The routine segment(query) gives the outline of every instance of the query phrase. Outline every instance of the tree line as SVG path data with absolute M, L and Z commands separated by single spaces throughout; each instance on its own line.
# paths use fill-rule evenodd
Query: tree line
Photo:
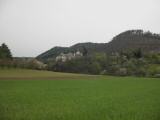
M 130 49 L 126 50 L 122 50 L 118 52 L 109 52 L 111 53 L 103 52 L 94 52 L 92 53 L 88 51 L 85 46 L 81 46 L 82 51 L 83 55 L 82 57 L 75 58 L 64 62 L 60 61 L 56 61 L 55 59 L 51 59 L 47 61 L 46 60 L 46 64 L 44 64 L 36 59 L 34 58 L 17 58 L 13 57 L 11 52 L 7 45 L 3 43 L 0 47 L 0 68 L 20 68 L 35 69 L 39 69 L 39 70 L 43 69 L 52 71 L 65 72 L 77 73 L 92 74 L 102 75 L 127 76 L 137 76 L 156 77 L 160 77 L 160 53 L 152 51 L 148 52 L 144 52 L 141 48 Z M 139 30 L 139 34 L 141 33 Z M 155 36 L 158 37 L 160 36 Z
M 160 53 L 151 53 L 153 52 L 147 53 L 148 54 L 142 52 L 141 49 L 134 49 L 136 50 L 126 51 L 122 51 L 118 53 L 113 53 L 109 54 L 105 53 L 95 53 L 91 55 L 86 55 L 80 58 L 76 58 L 65 62 L 58 61 L 58 62 L 52 60 L 48 65 L 48 70 L 56 71 L 61 72 L 82 73 L 89 74 L 95 74 L 100 75 L 98 74 L 108 75 L 127 76 L 139 76 L 156 77 L 160 77 Z
M 46 65 L 39 61 L 34 58 L 24 57 L 20 58 L 22 57 L 13 57 L 11 51 L 5 43 L 3 43 L 0 47 L 0 68 L 20 68 L 35 69 L 45 69 L 46 67 Z

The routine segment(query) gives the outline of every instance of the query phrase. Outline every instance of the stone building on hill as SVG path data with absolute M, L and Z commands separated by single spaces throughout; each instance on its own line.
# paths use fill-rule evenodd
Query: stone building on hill
M 56 57 L 56 61 L 60 61 L 64 62 L 68 60 L 70 60 L 76 58 L 84 56 L 83 55 L 80 51 L 76 51 L 78 52 L 72 53 L 70 52 L 66 54 L 62 53 L 58 56 Z

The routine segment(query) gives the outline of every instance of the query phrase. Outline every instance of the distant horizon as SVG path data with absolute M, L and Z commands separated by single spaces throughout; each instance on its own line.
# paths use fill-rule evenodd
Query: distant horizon
M 77 43 L 91 42 L 96 43 L 107 43 L 112 40 L 112 38 L 122 32 L 128 30 L 137 29 L 141 29 L 146 31 L 150 31 L 154 33 L 160 33 L 160 23 L 159 25 L 160 17 L 160 0 L 106 0 L 80 0 L 82 1 L 76 0 L 26 0 L 1 0 L 0 3 L 0 43 L 6 43 L 11 50 L 13 55 L 18 57 L 25 56 L 34 57 L 47 50 L 56 46 L 64 46 L 68 47 Z

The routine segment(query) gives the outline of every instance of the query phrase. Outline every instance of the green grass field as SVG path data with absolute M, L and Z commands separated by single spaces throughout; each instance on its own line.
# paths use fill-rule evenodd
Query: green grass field
M 101 76 L 97 76 L 78 74 L 74 74 L 60 73 L 41 71 L 13 69 L 9 70 L 5 69 L 6 70 L 0 70 L 0 120 L 160 120 L 160 80 L 153 78 L 122 77 Z

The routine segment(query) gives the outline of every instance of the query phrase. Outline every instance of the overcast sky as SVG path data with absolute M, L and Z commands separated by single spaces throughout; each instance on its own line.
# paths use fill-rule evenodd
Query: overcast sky
M 107 42 L 111 40 L 114 36 L 124 31 L 131 29 L 140 29 L 149 30 L 156 33 L 160 33 L 160 0 L 0 0 L 0 44 L 4 42 L 8 45 L 12 52 L 13 56 L 36 56 L 41 53 L 55 46 L 70 46 L 76 43 L 83 42 Z

